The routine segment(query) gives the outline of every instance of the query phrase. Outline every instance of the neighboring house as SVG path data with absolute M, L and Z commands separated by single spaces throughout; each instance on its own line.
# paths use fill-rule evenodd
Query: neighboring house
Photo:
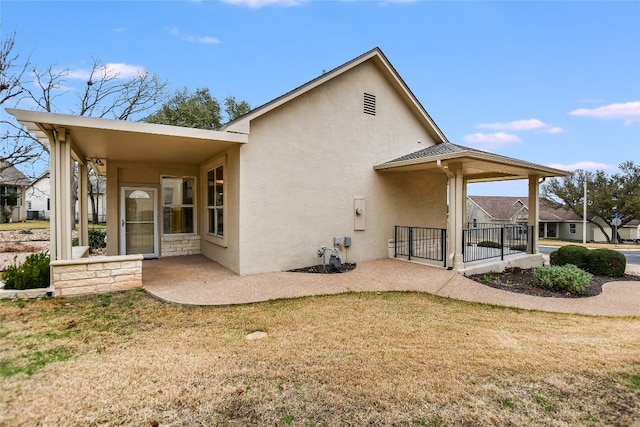
M 618 229 L 620 237 L 624 241 L 632 241 L 640 244 L 640 220 L 634 219 L 629 222 L 622 227 Z
M 27 208 L 25 196 L 25 191 L 30 182 L 26 176 L 16 168 L 5 160 L 0 158 L 0 222 L 14 222 L 25 221 L 27 218 Z
M 348 261 L 359 262 L 388 256 L 389 241 L 394 238 L 394 225 L 417 226 L 446 230 L 445 265 L 460 271 L 465 270 L 461 235 L 466 225 L 463 216 L 467 183 L 519 179 L 528 180 L 530 198 L 537 198 L 540 178 L 567 175 L 563 171 L 450 143 L 381 51 L 376 48 L 257 108 L 216 131 L 144 123 L 109 120 L 12 109 L 8 111 L 52 149 L 51 173 L 58 183 L 51 188 L 56 219 L 52 227 L 52 260 L 72 260 L 69 226 L 71 189 L 69 159 L 76 159 L 82 177 L 87 171 L 86 159 L 97 172 L 107 176 L 107 255 L 112 256 L 135 254 L 151 257 L 200 253 L 239 274 L 280 271 L 319 263 L 316 253 L 321 246 L 333 246 L 334 237 L 349 238 Z M 529 212 L 528 223 L 537 227 L 537 212 Z M 81 225 L 81 246 L 86 240 L 86 225 Z M 537 238 L 533 238 L 531 252 L 537 253 Z M 86 180 L 79 181 L 80 189 L 86 189 Z
M 46 172 L 32 182 L 26 190 L 27 210 L 27 218 L 37 220 L 49 220 L 50 216 L 50 185 L 49 172 Z
M 489 224 L 499 225 L 502 224 L 527 224 L 528 218 L 528 197 L 486 196 L 467 196 L 466 215 L 466 221 L 469 227 L 474 225 Z
M 528 213 L 528 197 L 494 196 L 467 196 L 467 223 L 473 227 L 474 221 L 478 224 L 526 224 Z M 574 212 L 569 210 L 552 206 L 546 199 L 540 198 L 539 202 L 538 233 L 539 238 L 583 241 L 584 226 L 582 217 Z M 634 241 L 640 238 L 640 220 L 634 220 L 619 229 L 620 239 Z M 607 242 L 607 238 L 596 224 L 592 222 L 586 222 L 586 242 Z M 606 230 L 611 227 L 600 219 L 591 217 L 590 220 L 599 222 Z
M 50 177 L 48 171 L 38 178 L 26 188 L 27 212 L 27 219 L 42 220 L 50 220 Z M 107 210 L 106 205 L 106 183 L 95 176 L 91 175 L 88 182 L 92 188 L 89 192 L 87 213 L 89 222 L 94 223 L 97 218 L 97 223 L 102 223 L 106 222 L 106 214 Z M 76 220 L 79 217 L 80 207 L 76 202 L 75 215 Z

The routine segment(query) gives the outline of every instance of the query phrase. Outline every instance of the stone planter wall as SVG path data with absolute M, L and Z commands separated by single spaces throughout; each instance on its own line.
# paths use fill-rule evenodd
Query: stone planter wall
M 142 286 L 142 255 L 127 255 L 125 256 L 102 256 L 72 260 L 60 260 L 51 262 L 52 285 L 55 296 L 74 296 L 124 290 Z

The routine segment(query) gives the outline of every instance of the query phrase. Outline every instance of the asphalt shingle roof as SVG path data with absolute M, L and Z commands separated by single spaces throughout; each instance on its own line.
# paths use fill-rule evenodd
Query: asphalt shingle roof
M 12 165 L 4 159 L 0 159 L 0 185 L 26 186 L 30 184 L 30 180 L 22 173 Z

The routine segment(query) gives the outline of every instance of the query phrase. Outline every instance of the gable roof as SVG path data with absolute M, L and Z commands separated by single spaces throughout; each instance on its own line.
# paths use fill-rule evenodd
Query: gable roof
M 377 47 L 357 57 L 286 93 L 254 109 L 242 116 L 224 125 L 220 130 L 230 132 L 249 133 L 251 121 L 294 99 L 368 61 L 374 63 L 387 80 L 395 89 L 413 112 L 419 119 L 436 142 L 448 142 L 447 138 L 439 128 L 413 93 L 389 61 L 380 48 Z
M 30 181 L 27 177 L 10 163 L 4 159 L 0 158 L 0 185 L 26 186 L 29 185 Z
M 468 196 L 468 198 L 489 215 L 495 219 L 500 220 L 506 220 L 510 219 L 521 209 L 528 211 L 529 202 L 527 197 L 501 196 Z M 563 208 L 554 207 L 546 198 L 539 198 L 539 221 L 544 222 L 571 222 L 582 221 L 582 217 L 574 212 Z
M 521 211 L 528 211 L 528 202 L 527 198 L 514 197 L 500 196 L 469 196 L 467 197 L 492 218 L 496 220 L 510 220 Z
M 524 179 L 531 175 L 537 175 L 542 177 L 565 176 L 568 172 L 561 170 L 521 160 L 447 142 L 443 142 L 380 164 L 374 167 L 377 170 L 390 170 L 407 171 L 425 169 L 438 169 L 440 164 L 446 167 L 450 165 L 461 167 L 468 182 L 483 182 L 499 180 Z

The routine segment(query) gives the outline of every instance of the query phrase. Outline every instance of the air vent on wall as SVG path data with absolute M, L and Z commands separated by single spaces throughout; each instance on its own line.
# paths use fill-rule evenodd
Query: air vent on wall
M 376 114 L 376 99 L 375 95 L 364 93 L 364 113 L 367 114 L 375 116 Z

